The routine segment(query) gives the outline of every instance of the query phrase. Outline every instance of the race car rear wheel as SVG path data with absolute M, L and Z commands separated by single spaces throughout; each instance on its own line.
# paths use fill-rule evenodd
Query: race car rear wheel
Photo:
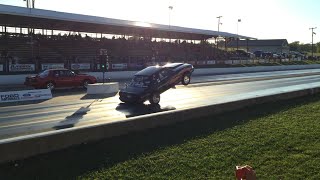
M 46 84 L 46 88 L 52 90 L 56 89 L 55 88 L 55 84 L 53 82 L 49 82 Z
M 150 104 L 158 104 L 160 101 L 160 94 L 158 93 L 153 93 L 150 98 L 149 100 Z
M 90 85 L 91 83 L 91 81 L 89 80 L 84 80 L 82 85 L 83 87 L 83 88 L 87 89 L 89 83 Z
M 182 84 L 184 85 L 188 85 L 190 83 L 191 77 L 190 79 L 190 74 L 189 73 L 185 73 L 183 76 L 182 80 Z

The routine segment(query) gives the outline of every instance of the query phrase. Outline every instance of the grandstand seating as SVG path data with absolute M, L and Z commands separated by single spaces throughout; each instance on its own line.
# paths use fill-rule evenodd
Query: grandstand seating
M 144 63 L 153 60 L 157 62 L 169 61 L 172 62 L 177 61 L 181 62 L 214 59 L 218 59 L 222 60 L 230 58 L 233 55 L 225 51 L 215 48 L 211 45 L 204 42 L 197 44 L 177 41 L 171 42 L 160 42 L 152 41 L 149 39 L 139 39 L 135 38 L 129 39 L 120 38 L 116 39 L 99 38 L 95 39 L 88 37 L 75 36 L 71 35 L 46 36 L 38 34 L 36 35 L 9 35 L 0 37 L 0 51 L 6 50 L 9 56 L 19 61 L 14 63 L 65 63 L 66 67 L 70 67 L 70 63 L 99 63 L 94 61 L 98 59 L 98 53 L 99 49 L 108 49 L 109 61 L 116 63 Z

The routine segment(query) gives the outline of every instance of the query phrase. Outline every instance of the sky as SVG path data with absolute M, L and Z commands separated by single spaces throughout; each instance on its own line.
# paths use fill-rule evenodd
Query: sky
M 218 31 L 218 16 L 222 16 L 221 20 L 220 31 L 243 35 L 260 39 L 287 39 L 289 43 L 295 41 L 299 41 L 302 43 L 311 43 L 312 38 L 311 27 L 319 27 L 314 31 L 317 33 L 314 37 L 314 42 L 320 42 L 320 0 L 219 0 L 221 1 L 213 0 L 91 0 L 87 1 L 81 0 L 36 0 L 35 7 L 41 9 L 97 16 L 111 18 L 138 21 L 168 25 L 170 20 L 170 25 Z M 0 4 L 19 6 L 26 7 L 26 2 L 22 0 L 0 0 Z M 170 12 L 169 6 L 174 7 Z M 241 22 L 237 21 L 241 18 Z

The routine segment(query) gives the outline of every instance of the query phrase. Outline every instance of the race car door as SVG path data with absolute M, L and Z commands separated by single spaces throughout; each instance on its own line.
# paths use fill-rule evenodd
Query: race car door
M 159 85 L 158 87 L 160 88 L 157 88 L 161 91 L 165 91 L 173 86 L 170 84 L 171 80 L 170 81 L 170 76 L 172 73 L 170 70 L 165 68 L 166 69 L 162 69 L 159 73 L 158 76 L 159 80 L 158 78 Z
M 55 70 L 53 76 L 54 74 L 54 80 L 57 87 L 68 87 L 72 86 L 72 81 L 68 75 L 68 72 L 65 70 Z

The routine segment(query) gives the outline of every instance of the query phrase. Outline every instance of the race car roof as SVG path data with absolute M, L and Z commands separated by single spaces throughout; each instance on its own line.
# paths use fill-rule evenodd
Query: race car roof
M 137 76 L 150 76 L 157 72 L 161 70 L 163 68 L 160 66 L 152 66 L 148 67 L 140 71 L 135 74 Z
M 183 65 L 183 63 L 169 63 L 163 66 L 164 67 L 171 68 L 175 68 L 179 66 Z
M 21 7 L 5 5 L 0 5 L 0 25 L 4 26 L 19 27 L 27 27 L 39 29 L 46 29 L 61 30 L 79 32 L 84 32 L 127 35 L 150 35 L 151 37 L 168 38 L 175 38 L 197 40 L 208 39 L 214 37 L 228 37 L 226 38 L 238 37 L 244 39 L 255 39 L 250 37 L 230 33 L 199 29 L 165 25 L 133 21 L 114 19 L 109 18 L 85 15 L 39 9 L 33 9 Z

